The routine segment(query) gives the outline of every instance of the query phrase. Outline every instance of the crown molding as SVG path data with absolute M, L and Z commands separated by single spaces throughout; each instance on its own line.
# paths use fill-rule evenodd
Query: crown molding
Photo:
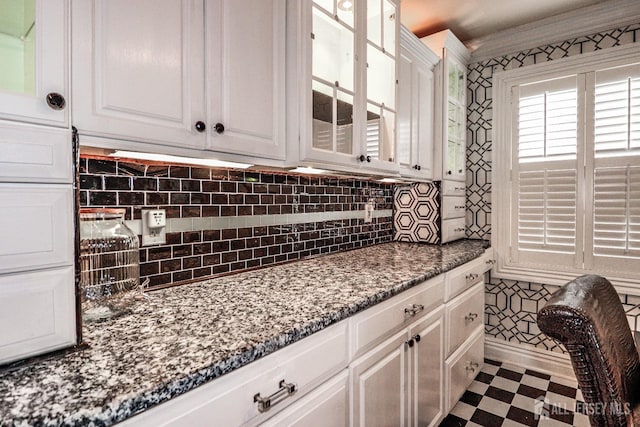
M 423 43 L 408 29 L 402 25 L 400 27 L 400 45 L 410 51 L 419 59 L 431 68 L 433 68 L 440 60 L 439 56 L 430 49 L 427 45 Z
M 467 43 L 468 47 L 472 50 L 471 63 L 477 62 L 525 50 L 571 39 L 577 37 L 591 34 L 610 29 L 640 22 L 640 0 L 611 0 L 554 16 L 492 34 L 483 38 L 475 39 Z

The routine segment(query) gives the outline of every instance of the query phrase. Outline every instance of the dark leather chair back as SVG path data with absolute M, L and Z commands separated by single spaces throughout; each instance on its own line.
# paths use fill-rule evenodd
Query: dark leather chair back
M 618 294 L 608 280 L 596 275 L 584 275 L 568 283 L 554 293 L 537 315 L 537 322 L 540 330 L 563 344 L 570 356 L 574 371 L 584 398 L 592 426 L 623 426 L 640 425 L 640 414 L 637 413 L 640 400 L 640 360 L 624 310 Z

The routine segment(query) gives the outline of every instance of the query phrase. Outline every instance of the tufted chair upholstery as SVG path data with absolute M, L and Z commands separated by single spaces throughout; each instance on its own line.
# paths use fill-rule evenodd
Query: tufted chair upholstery
M 537 315 L 537 322 L 541 331 L 563 344 L 570 356 L 574 371 L 585 401 L 592 426 L 640 426 L 640 359 L 619 297 L 612 285 L 607 279 L 596 275 L 584 275 L 566 284 L 554 293 Z

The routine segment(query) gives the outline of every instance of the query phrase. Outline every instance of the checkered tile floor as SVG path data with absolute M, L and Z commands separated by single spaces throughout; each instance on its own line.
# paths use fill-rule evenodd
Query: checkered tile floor
M 583 404 L 582 395 L 575 380 L 550 375 L 515 366 L 489 360 L 485 360 L 485 365 L 469 388 L 442 422 L 440 427 L 459 426 L 488 426 L 492 427 L 529 426 L 553 427 L 558 426 L 589 426 L 588 417 L 579 412 Z

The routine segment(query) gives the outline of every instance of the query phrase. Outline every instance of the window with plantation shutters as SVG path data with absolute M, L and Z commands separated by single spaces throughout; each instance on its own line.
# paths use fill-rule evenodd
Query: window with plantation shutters
M 578 181 L 577 167 L 578 137 L 578 76 L 519 86 L 513 89 L 513 101 L 517 108 L 514 115 L 516 122 L 514 128 L 514 155 L 512 171 L 514 183 L 512 187 L 514 208 L 511 258 L 515 260 L 525 259 L 531 264 L 549 264 L 549 260 L 560 266 L 574 266 L 577 261 L 577 203 Z
M 597 53 L 587 59 L 575 58 L 559 63 L 497 73 L 495 77 L 494 118 L 495 122 L 493 202 L 492 241 L 498 254 L 497 277 L 560 284 L 581 274 L 591 273 L 606 276 L 627 292 L 640 293 L 640 46 L 621 48 L 608 55 Z

